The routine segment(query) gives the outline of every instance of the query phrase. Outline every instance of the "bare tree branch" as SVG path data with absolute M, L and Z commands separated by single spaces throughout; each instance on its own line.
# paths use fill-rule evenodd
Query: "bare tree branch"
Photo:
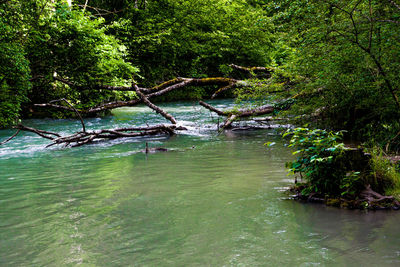
M 236 83 L 231 83 L 219 89 L 215 92 L 214 93 L 211 97 L 211 99 L 213 99 L 219 94 L 222 92 L 226 91 L 235 87 Z
M 367 1 L 369 2 L 369 14 L 370 20 L 369 18 L 370 26 L 369 33 L 368 50 L 371 51 L 372 47 L 373 32 L 374 26 L 372 18 L 373 11 L 372 10 L 372 5 L 371 0 Z
M 37 129 L 22 125 L 23 124 L 18 124 L 18 125 L 13 128 L 15 128 L 20 130 L 27 131 L 35 133 L 40 136 L 47 139 L 52 140 L 56 139 L 54 138 L 56 137 L 50 136 L 53 135 L 57 137 L 62 137 L 57 133 L 51 132 Z
M 85 11 L 89 0 L 86 0 L 84 5 L 83 10 Z
M 174 117 L 167 113 L 157 106 L 150 102 L 147 98 L 140 90 L 136 84 L 135 83 L 133 87 L 134 87 L 136 92 L 140 97 L 141 99 L 147 106 L 163 116 L 165 118 L 168 120 L 169 120 L 174 124 L 176 124 L 177 123 Z
M 209 110 L 218 114 L 218 115 L 227 117 L 227 118 L 224 123 L 223 129 L 230 127 L 233 121 L 238 118 L 248 117 L 269 114 L 273 113 L 276 109 L 272 106 L 270 105 L 266 105 L 251 109 L 244 109 L 236 110 L 222 111 L 202 101 L 199 101 L 199 104 Z
M 229 66 L 236 69 L 243 71 L 249 72 L 258 71 L 263 71 L 269 73 L 273 71 L 273 69 L 269 67 L 245 67 L 233 64 L 230 64 Z
M 209 104 L 202 101 L 199 101 L 199 104 L 207 109 L 216 113 L 221 116 L 226 116 L 229 115 L 225 112 L 217 109 Z
M 132 87 L 126 86 L 113 86 L 101 84 L 87 86 L 81 85 L 76 84 L 66 79 L 55 76 L 57 77 L 52 77 L 56 80 L 68 85 L 72 87 L 78 88 L 82 90 L 88 89 L 101 90 L 121 91 L 132 91 L 136 90 Z M 150 92 L 152 89 L 143 88 L 139 88 L 144 92 Z
M 388 0 L 391 4 L 395 6 L 399 11 L 400 9 L 400 5 L 396 3 L 396 2 L 392 0 Z
M 86 132 L 85 125 L 81 115 L 78 111 L 69 101 L 64 98 L 62 98 L 62 99 L 50 101 L 50 103 L 53 103 L 63 101 L 65 102 L 72 108 L 79 118 L 81 122 L 82 126 L 83 133 L 84 132 Z
M 62 105 L 58 105 L 49 103 L 45 103 L 41 104 L 34 104 L 35 107 L 49 107 L 57 109 L 62 109 L 62 110 L 74 112 L 74 109 Z
M 387 19 L 388 20 L 376 20 L 379 22 L 388 22 L 389 23 L 400 24 L 400 21 L 391 20 Z
M 85 11 L 86 9 L 86 8 L 94 11 L 98 14 L 94 14 L 92 15 L 99 16 L 104 16 L 108 15 L 117 14 L 122 12 L 126 9 L 116 10 L 112 11 L 96 7 L 87 5 L 88 1 L 88 0 L 85 1 L 87 2 L 83 5 L 79 4 L 76 5 L 80 7 L 82 7 Z
M 0 145 L 2 145 L 8 142 L 18 135 L 19 131 L 20 132 L 19 128 L 13 135 L 4 141 L 0 142 Z
M 225 121 L 223 127 L 222 125 L 222 129 L 226 129 L 230 127 L 231 127 L 232 124 L 237 117 L 237 115 L 233 114 L 231 114 Z

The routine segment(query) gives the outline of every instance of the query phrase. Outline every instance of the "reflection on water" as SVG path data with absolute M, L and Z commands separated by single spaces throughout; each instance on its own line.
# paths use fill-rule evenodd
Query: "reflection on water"
M 26 132 L 0 149 L 0 266 L 66 266 L 80 264 L 87 266 L 272 266 L 278 265 L 309 266 L 319 265 L 338 266 L 398 266 L 400 262 L 400 213 L 388 211 L 367 212 L 342 210 L 311 204 L 303 204 L 288 200 L 282 190 L 292 182 L 286 174 L 283 163 L 291 159 L 291 153 L 282 142 L 276 130 L 269 130 L 218 134 L 213 131 L 217 118 L 191 103 L 167 104 L 167 110 L 191 127 L 190 132 L 169 138 L 160 136 L 149 139 L 150 145 L 170 148 L 171 152 L 146 155 L 138 152 L 144 148 L 144 139 L 116 140 L 73 149 L 43 148 L 47 141 Z M 115 111 L 115 117 L 88 120 L 88 128 L 117 127 L 132 124 L 143 124 L 149 116 L 156 123 L 165 122 L 146 108 L 126 108 Z M 68 120 L 33 120 L 25 123 L 50 130 L 72 132 L 80 128 L 79 122 Z M 265 148 L 262 144 L 268 141 L 276 142 L 276 146 Z M 0 131 L 0 140 L 14 131 Z M 221 107 L 228 106 L 229 102 L 217 102 Z

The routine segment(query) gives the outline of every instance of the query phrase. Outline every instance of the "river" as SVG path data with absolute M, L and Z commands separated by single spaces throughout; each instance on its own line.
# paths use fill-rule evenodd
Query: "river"
M 44 147 L 49 141 L 29 133 L 21 133 L 12 141 L 0 147 L 0 266 L 119 266 L 379 266 L 400 266 L 400 211 L 375 211 L 343 210 L 316 204 L 305 204 L 290 200 L 284 192 L 294 179 L 286 174 L 284 164 L 292 158 L 291 152 L 279 135 L 279 129 L 217 133 L 215 127 L 216 117 L 194 103 L 182 102 L 161 105 L 190 129 L 170 138 L 160 136 L 144 139 L 118 139 L 75 148 Z M 89 129 L 110 128 L 137 125 L 163 123 L 164 119 L 144 106 L 114 110 L 113 116 L 85 120 Z M 47 130 L 71 133 L 81 128 L 77 120 L 25 120 L 24 124 Z M 165 147 L 170 151 L 145 155 L 141 151 L 146 140 L 150 147 Z M 13 134 L 13 130 L 1 130 L 0 141 Z M 231 101 L 213 101 L 220 108 L 231 106 Z M 264 142 L 275 142 L 275 146 L 263 147 Z

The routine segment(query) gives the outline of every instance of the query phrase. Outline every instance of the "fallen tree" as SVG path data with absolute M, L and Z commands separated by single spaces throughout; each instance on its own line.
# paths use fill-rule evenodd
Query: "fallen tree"
M 78 87 L 82 89 L 103 90 L 126 91 L 136 91 L 136 87 L 142 92 L 145 98 L 148 99 L 166 94 L 172 91 L 188 86 L 202 86 L 213 85 L 222 86 L 213 94 L 212 98 L 215 98 L 219 94 L 225 91 L 236 87 L 249 86 L 249 85 L 246 81 L 229 78 L 220 77 L 206 78 L 176 78 L 162 83 L 151 88 L 142 88 L 135 85 L 128 87 L 119 86 L 119 87 L 103 85 L 98 85 L 87 88 L 83 86 L 75 84 L 63 78 L 56 77 L 55 80 L 62 82 L 70 86 Z M 79 110 L 80 113 L 86 115 L 86 116 L 95 114 L 104 111 L 120 107 L 133 106 L 143 102 L 141 96 L 140 98 L 136 98 L 126 101 L 115 101 L 107 103 L 104 103 L 95 107 L 90 108 L 86 110 Z M 34 107 L 47 108 L 54 108 L 74 112 L 73 108 L 69 106 L 58 105 L 52 101 L 48 103 L 34 104 Z
M 211 96 L 211 100 L 222 93 L 235 88 L 244 87 L 253 88 L 253 86 L 268 86 L 269 82 L 265 83 L 259 82 L 253 83 L 247 80 L 240 80 L 232 78 L 221 77 L 199 78 L 188 78 L 178 77 L 164 82 L 150 88 L 146 88 L 140 87 L 135 84 L 128 86 L 117 86 L 105 85 L 100 83 L 92 82 L 88 85 L 84 85 L 78 84 L 66 78 L 58 76 L 52 77 L 56 81 L 75 88 L 79 91 L 88 90 L 130 91 L 136 92 L 137 96 L 135 98 L 125 101 L 114 101 L 102 104 L 86 109 L 78 109 L 80 113 L 85 116 L 93 116 L 101 112 L 121 107 L 134 106 L 140 103 L 146 103 L 146 99 L 148 100 L 152 98 L 164 95 L 172 91 L 189 86 L 218 86 L 218 88 Z M 274 68 L 268 67 L 245 67 L 233 64 L 228 65 L 234 69 L 247 73 L 253 74 L 256 72 L 264 72 L 270 79 Z M 32 106 L 39 108 L 53 108 L 66 111 L 75 112 L 74 108 L 70 105 L 66 106 L 57 104 L 52 101 L 52 102 L 35 104 Z M 288 93 L 286 90 L 275 90 L 267 93 Z M 297 98 L 303 95 L 301 93 L 293 98 Z M 139 95 L 137 90 L 139 90 L 143 95 Z M 255 78 L 255 75 L 251 75 L 251 78 Z M 240 116 L 244 117 L 244 113 Z
M 21 131 L 25 131 L 34 133 L 44 138 L 53 141 L 45 147 L 47 148 L 56 145 L 61 145 L 75 147 L 80 146 L 102 140 L 106 140 L 119 138 L 134 137 L 149 136 L 165 134 L 166 135 L 173 135 L 175 130 L 185 130 L 185 128 L 176 126 L 176 120 L 170 115 L 149 101 L 136 84 L 133 87 L 144 103 L 152 109 L 173 123 L 173 125 L 161 125 L 142 127 L 134 127 L 110 129 L 103 129 L 91 131 L 87 131 L 82 117 L 78 110 L 68 101 L 66 99 L 54 100 L 48 103 L 52 105 L 57 102 L 66 102 L 71 110 L 75 112 L 79 118 L 82 125 L 82 130 L 70 135 L 62 136 L 58 133 L 38 129 L 19 124 L 13 128 L 18 130 L 16 133 L 6 140 L 0 143 L 1 146 L 13 139 Z
M 53 141 L 47 147 L 58 145 L 71 146 L 73 147 L 88 144 L 100 140 L 128 137 L 148 136 L 160 134 L 164 134 L 173 135 L 175 130 L 184 130 L 185 128 L 176 126 L 177 122 L 175 118 L 151 102 L 149 98 L 160 96 L 172 91 L 188 86 L 204 86 L 215 85 L 220 87 L 214 93 L 211 98 L 215 97 L 219 94 L 227 90 L 237 87 L 251 87 L 251 83 L 247 81 L 221 77 L 205 78 L 186 78 L 178 77 L 162 83 L 151 88 L 142 88 L 133 82 L 131 86 L 116 86 L 97 84 L 93 84 L 89 86 L 80 85 L 59 76 L 54 76 L 54 80 L 76 88 L 79 90 L 88 90 L 86 89 L 96 90 L 133 91 L 136 93 L 136 98 L 126 101 L 117 101 L 106 103 L 84 110 L 80 110 L 73 106 L 69 101 L 64 98 L 40 104 L 34 104 L 34 107 L 43 108 L 54 108 L 75 113 L 79 119 L 82 125 L 82 130 L 70 135 L 62 136 L 58 133 L 40 130 L 20 124 L 14 127 L 18 130 L 13 136 L 0 143 L 0 145 L 7 143 L 15 137 L 21 131 L 26 131 L 34 133 L 42 137 Z M 172 125 L 162 125 L 142 127 L 136 127 L 112 129 L 103 129 L 92 131 L 86 130 L 82 115 L 89 116 L 104 111 L 120 107 L 134 106 L 140 103 L 143 103 L 172 123 Z M 224 111 L 219 110 L 200 100 L 199 104 L 207 109 L 216 113 L 221 116 L 227 117 L 222 128 L 225 129 L 230 128 L 236 119 L 241 118 L 270 114 L 277 110 L 276 106 L 267 105 L 255 108 Z M 231 65 L 231 67 L 250 72 L 257 70 L 270 73 L 273 69 L 262 67 L 256 67 L 248 68 L 235 65 Z M 67 103 L 65 106 L 59 103 L 61 102 Z
M 80 131 L 70 135 L 62 136 L 57 133 L 45 131 L 29 127 L 20 124 L 14 127 L 15 128 L 21 131 L 25 131 L 32 132 L 44 138 L 51 140 L 53 142 L 45 147 L 50 147 L 56 145 L 61 145 L 75 147 L 80 146 L 91 143 L 95 141 L 120 138 L 148 136 L 164 134 L 169 135 L 173 135 L 175 130 L 184 130 L 185 128 L 172 125 L 160 125 L 145 127 L 131 127 L 127 128 L 105 129 L 98 130 L 92 131 Z
M 242 109 L 236 110 L 222 111 L 202 101 L 199 101 L 199 104 L 209 110 L 218 114 L 218 115 L 227 117 L 222 128 L 222 129 L 226 129 L 231 127 L 232 124 L 235 119 L 240 118 L 269 114 L 273 113 L 276 109 L 275 107 L 270 105 L 266 105 L 251 109 Z

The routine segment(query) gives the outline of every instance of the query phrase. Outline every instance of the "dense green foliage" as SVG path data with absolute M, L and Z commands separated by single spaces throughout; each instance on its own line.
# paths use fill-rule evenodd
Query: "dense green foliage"
M 296 160 L 287 164 L 291 174 L 299 174 L 304 181 L 301 185 L 303 189 L 301 193 L 305 196 L 316 193 L 325 197 L 343 197 L 351 199 L 357 198 L 359 193 L 368 186 L 379 193 L 386 194 L 398 193 L 400 186 L 400 175 L 389 160 L 382 157 L 383 156 L 375 151 L 371 156 L 364 155 L 362 151 L 346 148 L 344 144 L 340 142 L 342 140 L 343 132 L 330 132 L 318 129 L 311 130 L 307 128 L 295 128 L 286 131 L 283 136 L 291 136 L 289 147 L 293 147 L 297 150 L 293 154 L 297 155 Z
M 304 190 L 303 194 L 307 195 L 314 192 L 337 195 L 350 193 L 354 193 L 357 188 L 355 183 L 359 179 L 348 179 L 348 176 L 357 176 L 360 172 L 354 172 L 346 176 L 346 168 L 343 166 L 344 144 L 339 142 L 342 136 L 341 132 L 336 133 L 318 129 L 310 130 L 307 128 L 288 129 L 283 136 L 292 135 L 290 141 L 289 147 L 295 147 L 297 150 L 292 154 L 298 154 L 297 160 L 288 164 L 290 172 L 294 174 L 298 173 L 304 178 L 308 185 Z
M 31 103 L 41 103 L 65 97 L 82 106 L 89 106 L 112 99 L 123 97 L 123 95 L 111 92 L 89 90 L 94 83 L 101 83 L 113 85 L 124 85 L 131 82 L 132 76 L 138 70 L 125 60 L 126 54 L 126 47 L 113 36 L 106 33 L 107 28 L 103 25 L 104 19 L 91 17 L 82 10 L 69 7 L 65 1 L 32 1 L 22 1 L 10 0 L 0 2 L 0 58 L 2 63 L 0 67 L 0 127 L 15 123 L 22 112 L 29 115 Z M 55 81 L 54 76 L 65 79 L 78 86 L 71 86 Z
M 187 77 L 199 77 L 221 75 L 220 66 L 231 63 L 247 65 L 259 65 L 263 66 L 271 63 L 272 43 L 273 37 L 272 33 L 273 26 L 270 19 L 262 8 L 253 6 L 244 0 L 229 1 L 223 0 L 205 0 L 119 1 L 113 1 L 93 0 L 90 4 L 104 9 L 122 11 L 114 14 L 112 19 L 108 16 L 111 32 L 120 38 L 129 49 L 130 58 L 133 63 L 140 68 L 144 83 L 152 84 L 178 76 Z M 95 15 L 98 10 L 91 8 L 87 8 Z M 78 1 L 82 6 L 86 0 Z
M 60 5 L 55 7 L 55 12 L 49 16 L 42 19 L 40 25 L 31 33 L 31 37 L 27 45 L 28 57 L 32 68 L 33 88 L 29 96 L 31 101 L 35 103 L 45 102 L 67 96 L 82 106 L 91 106 L 118 97 L 115 93 L 90 90 L 91 86 L 99 83 L 113 85 L 129 85 L 133 74 L 138 71 L 129 63 L 125 62 L 126 48 L 114 37 L 105 33 L 106 29 L 103 25 L 103 18 L 93 19 L 80 10 L 72 10 L 66 5 Z M 68 80 L 80 86 L 81 90 L 53 81 L 54 76 Z
M 24 49 L 19 44 L 21 39 L 20 32 L 23 27 L 22 23 L 20 23 L 18 13 L 14 12 L 11 10 L 4 10 L 0 9 L 0 94 L 0 127 L 3 125 L 12 124 L 16 122 L 18 115 L 21 110 L 21 104 L 25 99 L 27 92 L 30 88 L 30 82 L 29 84 L 30 74 L 29 63 L 26 58 Z M 23 4 L 12 3 L 14 8 L 23 8 Z
M 399 6 L 390 1 L 349 1 L 332 0 L 328 1 L 279 1 L 279 12 L 274 12 L 275 24 L 279 25 L 281 39 L 286 41 L 295 49 L 289 60 L 285 61 L 282 67 L 287 71 L 302 79 L 295 88 L 299 91 L 312 93 L 319 89 L 319 93 L 299 101 L 297 107 L 299 113 L 309 114 L 317 110 L 320 116 L 319 126 L 341 129 L 347 129 L 356 138 L 384 144 L 391 142 L 391 149 L 399 149 L 400 139 L 392 140 L 400 130 L 400 108 L 397 94 L 400 86 L 400 71 L 398 59 L 400 55 L 400 29 L 399 25 L 400 11 Z M 269 10 L 278 6 L 270 4 Z
M 198 0 L 186 1 L 178 1 L 165 0 L 161 1 L 148 1 L 146 8 L 136 8 L 131 4 L 118 21 L 114 22 L 113 27 L 117 34 L 129 48 L 132 60 L 141 70 L 141 74 L 145 79 L 145 83 L 154 83 L 154 81 L 163 81 L 175 76 L 192 77 L 201 77 L 219 74 L 219 65 L 235 62 L 243 64 L 256 64 L 267 65 L 270 61 L 268 52 L 271 46 L 270 22 L 262 10 L 250 8 L 245 1 L 202 1 Z
M 283 99 L 297 95 L 295 104 L 288 113 L 307 116 L 300 117 L 307 123 L 313 122 L 315 127 L 335 129 L 346 129 L 353 138 L 367 142 L 369 146 L 373 145 L 386 146 L 387 150 L 400 151 L 400 106 L 399 102 L 400 74 L 399 58 L 400 54 L 400 5 L 393 1 L 357 0 L 353 1 L 333 0 L 283 1 L 251 1 L 263 8 L 271 18 L 275 28 L 275 45 L 272 58 L 276 68 L 273 76 L 252 91 L 244 90 L 238 92 L 241 99 Z M 271 92 L 281 92 L 271 97 Z

